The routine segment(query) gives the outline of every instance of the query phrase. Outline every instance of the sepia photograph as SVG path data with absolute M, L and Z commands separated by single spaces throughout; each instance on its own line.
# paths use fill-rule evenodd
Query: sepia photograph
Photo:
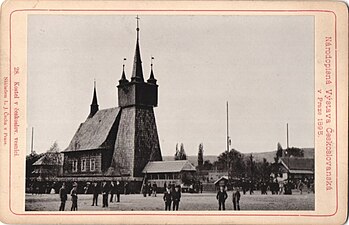
M 231 211 L 272 210 L 315 211 L 315 93 L 315 23 L 314 16 L 298 15 L 118 15 L 114 14 L 88 15 L 33 14 L 27 16 L 27 106 L 25 180 L 25 211 L 32 211 Z

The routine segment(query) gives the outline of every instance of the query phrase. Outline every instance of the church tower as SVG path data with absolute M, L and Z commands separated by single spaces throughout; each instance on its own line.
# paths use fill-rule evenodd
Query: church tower
M 141 177 L 143 168 L 150 161 L 161 161 L 162 159 L 154 111 L 154 107 L 157 107 L 158 101 L 158 86 L 155 79 L 153 69 L 153 65 L 151 64 L 150 76 L 146 83 L 144 80 L 139 40 L 139 19 L 137 15 L 137 32 L 136 45 L 133 64 L 131 79 L 127 80 L 125 72 L 125 65 L 123 65 L 122 74 L 118 87 L 118 104 L 121 109 L 120 121 L 111 165 L 110 174 L 118 176 L 122 176 Z

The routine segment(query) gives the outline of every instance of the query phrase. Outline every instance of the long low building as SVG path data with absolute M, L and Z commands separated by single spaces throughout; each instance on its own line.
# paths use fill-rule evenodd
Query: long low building
M 153 161 L 148 163 L 142 171 L 147 182 L 149 182 L 152 184 L 156 183 L 158 187 L 164 187 L 166 183 L 166 185 L 173 184 L 175 185 L 190 184 L 194 178 L 194 174 L 196 171 L 195 167 L 187 160 L 177 160 L 175 161 Z
M 280 169 L 281 175 L 280 173 L 278 177 L 279 177 L 283 180 L 305 180 L 314 180 L 314 160 L 313 158 L 293 157 L 284 157 L 280 159 Z

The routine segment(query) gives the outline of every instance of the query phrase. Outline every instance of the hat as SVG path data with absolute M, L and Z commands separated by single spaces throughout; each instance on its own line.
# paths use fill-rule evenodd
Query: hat
M 73 187 L 77 187 L 77 183 L 75 181 L 73 184 Z

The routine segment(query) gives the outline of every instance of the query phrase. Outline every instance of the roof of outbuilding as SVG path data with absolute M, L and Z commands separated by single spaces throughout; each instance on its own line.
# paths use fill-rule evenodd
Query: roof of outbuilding
M 53 166 L 62 165 L 63 162 L 61 153 L 57 152 L 47 152 L 36 161 L 33 164 L 33 166 Z
M 96 149 L 101 148 L 103 144 L 106 140 L 117 117 L 121 108 L 115 107 L 111 108 L 97 111 L 97 112 L 93 117 L 89 118 L 83 123 L 81 123 L 79 127 L 71 141 L 69 145 L 63 152 L 75 151 Z
M 229 176 L 222 176 L 213 183 L 216 184 L 220 181 L 223 180 L 229 180 L 228 177 Z
M 293 171 L 314 171 L 314 159 L 312 158 L 294 157 L 283 157 L 282 159 L 281 157 L 281 162 L 288 170 Z
M 172 172 L 191 171 L 196 171 L 195 167 L 187 160 L 177 160 L 173 161 L 153 161 L 148 163 L 145 167 L 142 172 L 145 173 L 167 173 Z

